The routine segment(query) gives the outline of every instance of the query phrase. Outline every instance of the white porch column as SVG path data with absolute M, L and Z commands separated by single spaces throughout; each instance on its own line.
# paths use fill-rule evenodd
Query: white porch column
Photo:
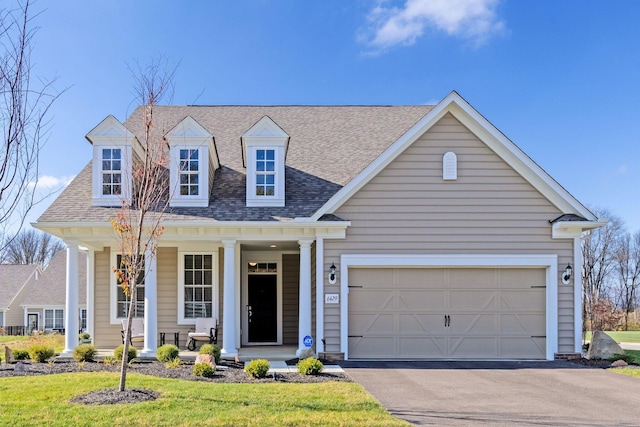
M 321 236 L 316 239 L 316 310 L 316 354 L 326 350 L 322 342 L 324 338 L 324 280 L 325 276 L 324 267 L 324 240 Z
M 223 240 L 224 252 L 224 268 L 223 291 L 223 347 L 221 350 L 222 357 L 229 358 L 235 358 L 238 354 L 238 349 L 236 343 L 236 305 L 237 305 L 235 288 L 236 240 Z
M 78 345 L 79 317 L 78 288 L 78 241 L 74 240 L 64 241 L 67 245 L 66 280 L 65 326 L 65 347 L 60 356 L 65 357 L 72 357 L 74 348 Z
M 145 268 L 146 272 L 144 286 L 145 299 L 144 314 L 144 347 L 140 354 L 143 357 L 147 357 L 151 358 L 156 356 L 158 334 L 157 325 L 157 266 L 156 257 L 148 248 L 145 252 Z
M 305 336 L 313 336 L 311 328 L 312 323 L 311 308 L 311 248 L 312 240 L 299 240 L 300 250 L 300 269 L 299 292 L 299 330 L 298 349 L 295 355 L 300 356 L 302 352 L 309 348 L 304 345 L 304 340 Z
M 87 325 L 86 330 L 90 335 L 93 343 L 95 343 L 94 330 L 94 300 L 95 284 L 94 280 L 95 262 L 95 250 L 89 249 L 87 253 L 87 271 L 86 284 L 87 288 L 86 293 L 87 299 L 86 303 L 87 313 Z

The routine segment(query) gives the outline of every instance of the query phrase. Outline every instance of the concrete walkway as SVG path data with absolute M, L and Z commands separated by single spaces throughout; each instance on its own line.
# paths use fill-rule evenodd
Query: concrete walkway
M 567 362 L 549 362 L 344 362 L 343 367 L 346 373 L 358 382 L 395 416 L 416 425 L 459 426 L 492 426 L 496 425 L 525 426 L 640 426 L 640 379 L 630 377 L 601 369 L 589 369 Z

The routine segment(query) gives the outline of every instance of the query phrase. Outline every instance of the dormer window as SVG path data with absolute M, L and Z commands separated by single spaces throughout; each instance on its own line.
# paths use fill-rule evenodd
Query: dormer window
M 197 206 L 204 207 L 208 206 L 210 190 L 212 188 L 215 170 L 220 166 L 215 148 L 213 136 L 197 122 L 193 118 L 188 116 L 169 132 L 165 135 L 165 139 L 169 142 L 171 163 L 170 168 L 170 206 Z
M 141 145 L 135 136 L 113 116 L 108 116 L 85 137 L 93 144 L 92 185 L 92 205 L 97 206 L 121 206 L 123 202 L 131 203 L 132 175 L 132 164 L 143 155 L 144 151 Z
M 102 150 L 102 196 L 118 196 L 122 194 L 122 156 L 121 149 L 117 148 L 106 148 Z
M 243 152 L 246 169 L 246 203 L 247 207 L 270 206 L 285 206 L 285 160 L 289 137 L 271 118 L 265 116 L 242 136 Z

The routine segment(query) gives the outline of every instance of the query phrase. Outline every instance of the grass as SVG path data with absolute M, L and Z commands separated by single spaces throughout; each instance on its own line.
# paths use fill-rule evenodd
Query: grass
M 65 426 L 71 425 L 110 426 L 117 425 L 150 426 L 164 425 L 179 426 L 195 425 L 238 426 L 307 425 L 311 426 L 338 425 L 344 426 L 355 425 L 404 426 L 408 424 L 389 415 L 360 385 L 353 383 L 334 382 L 303 384 L 286 383 L 260 384 L 226 384 L 164 379 L 136 374 L 127 375 L 128 388 L 144 388 L 161 392 L 160 398 L 152 402 L 118 405 L 81 405 L 69 403 L 73 397 L 94 390 L 118 387 L 118 373 L 72 373 L 54 375 L 4 378 L 0 382 L 0 399 L 2 406 L 0 413 L 0 425 L 32 425 Z
M 617 342 L 640 343 L 640 331 L 606 331 L 607 334 Z M 586 338 L 589 342 L 591 339 L 591 332 L 587 332 Z
M 610 371 L 619 374 L 630 376 L 636 378 L 640 378 L 640 368 L 635 367 L 637 368 L 612 368 L 608 370 Z
M 20 336 L 0 336 L 0 345 L 8 346 L 12 349 L 27 349 L 34 344 L 42 344 L 54 348 L 55 353 L 60 353 L 64 348 L 64 342 L 65 338 L 64 335 L 56 334 L 50 334 L 48 335 Z

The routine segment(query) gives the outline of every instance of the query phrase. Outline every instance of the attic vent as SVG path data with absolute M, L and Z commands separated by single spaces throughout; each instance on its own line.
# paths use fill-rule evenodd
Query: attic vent
M 448 152 L 443 155 L 443 180 L 457 180 L 457 157 L 455 153 L 451 152 Z

